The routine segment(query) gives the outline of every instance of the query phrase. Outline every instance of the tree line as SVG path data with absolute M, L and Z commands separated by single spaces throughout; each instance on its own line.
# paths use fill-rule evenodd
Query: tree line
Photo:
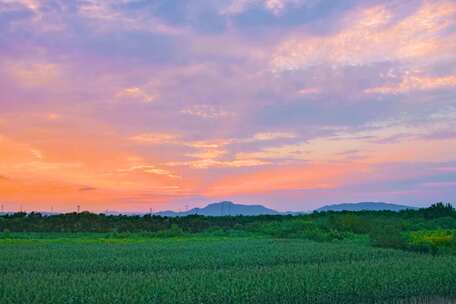
M 208 230 L 238 230 L 255 231 L 263 229 L 270 230 L 280 230 L 289 224 L 301 223 L 299 227 L 290 227 L 290 233 L 295 233 L 300 230 L 315 227 L 323 230 L 356 233 L 367 233 L 376 226 L 388 227 L 392 226 L 399 227 L 403 230 L 436 229 L 451 229 L 456 228 L 456 210 L 451 204 L 437 203 L 429 207 L 416 210 L 403 210 L 398 212 L 390 211 L 366 211 L 316 212 L 308 214 L 294 215 L 227 216 L 210 217 L 199 215 L 191 215 L 183 217 L 165 217 L 148 214 L 141 216 L 113 215 L 98 214 L 87 212 L 46 215 L 34 212 L 28 213 L 22 212 L 0 215 L 0 231 L 15 232 L 157 232 L 173 228 L 177 228 L 187 233 L 196 233 Z

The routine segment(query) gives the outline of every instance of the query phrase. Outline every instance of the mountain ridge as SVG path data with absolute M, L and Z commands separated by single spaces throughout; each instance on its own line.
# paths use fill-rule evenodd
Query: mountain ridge
M 193 215 L 214 216 L 230 216 L 243 215 L 247 216 L 264 215 L 296 215 L 310 213 L 303 211 L 291 211 L 281 212 L 264 206 L 259 204 L 253 205 L 238 204 L 230 201 L 223 201 L 221 202 L 211 203 L 201 208 L 194 208 L 187 211 L 183 211 L 179 212 L 170 210 L 153 213 L 153 215 L 172 217 Z M 418 207 L 391 203 L 379 202 L 359 202 L 357 203 L 347 203 L 329 204 L 314 210 L 318 212 L 331 211 L 381 211 L 385 210 L 394 211 L 399 211 L 409 209 L 418 209 Z
M 413 210 L 418 209 L 417 207 L 405 205 L 391 203 L 379 202 L 360 202 L 356 203 L 342 203 L 332 204 L 326 205 L 314 210 L 318 212 L 333 211 L 382 211 L 386 210 L 391 211 L 399 211 L 409 209 Z
M 230 216 L 243 215 L 247 216 L 252 215 L 279 215 L 280 212 L 263 206 L 258 204 L 252 205 L 236 204 L 230 201 L 223 201 L 221 202 L 211 203 L 201 208 L 194 208 L 187 211 L 178 212 L 174 211 L 163 211 L 154 213 L 154 215 L 163 216 L 173 217 L 178 216 L 197 215 L 212 216 Z

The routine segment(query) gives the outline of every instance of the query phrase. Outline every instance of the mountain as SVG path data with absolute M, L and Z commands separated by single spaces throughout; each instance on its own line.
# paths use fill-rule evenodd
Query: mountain
M 332 211 L 378 211 L 386 210 L 391 211 L 399 211 L 409 209 L 419 209 L 416 207 L 408 206 L 389 203 L 379 202 L 362 202 L 358 203 L 347 203 L 327 205 L 315 210 L 319 212 Z
M 168 211 L 162 211 L 153 214 L 156 215 L 170 217 L 193 215 L 216 216 L 230 216 L 243 215 L 247 216 L 264 215 L 277 215 L 281 213 L 272 209 L 267 208 L 261 205 L 250 205 L 236 204 L 232 202 L 228 201 L 219 202 L 210 204 L 205 207 L 201 208 L 194 208 L 190 210 L 182 212 Z

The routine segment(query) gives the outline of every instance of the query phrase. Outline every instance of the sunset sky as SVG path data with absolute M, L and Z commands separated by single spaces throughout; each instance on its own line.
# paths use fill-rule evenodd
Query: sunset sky
M 310 210 L 329 202 L 384 201 L 424 206 L 437 201 L 456 201 L 456 1 L 290 0 L 0 0 L 0 201 L 6 210 L 36 210 L 73 211 L 79 204 L 83 210 L 141 211 L 200 207 L 214 201 L 231 200 L 241 203 L 259 203 L 278 210 Z

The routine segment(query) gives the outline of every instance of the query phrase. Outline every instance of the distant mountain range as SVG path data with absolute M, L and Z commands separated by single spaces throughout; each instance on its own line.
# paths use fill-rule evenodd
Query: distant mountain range
M 323 207 L 314 210 L 319 212 L 330 211 L 381 211 L 385 210 L 392 211 L 399 211 L 409 209 L 419 209 L 416 207 L 408 206 L 389 203 L 379 202 L 362 202 L 358 203 L 349 203 L 335 204 L 327 205 Z
M 193 215 L 216 216 L 230 216 L 243 215 L 247 216 L 264 215 L 278 215 L 281 213 L 272 209 L 267 208 L 261 205 L 250 205 L 236 204 L 232 202 L 228 201 L 219 202 L 210 204 L 205 207 L 201 208 L 194 208 L 190 210 L 181 212 L 169 211 L 165 211 L 154 213 L 154 215 L 165 216 L 169 217 L 182 216 Z
M 214 216 L 233 216 L 242 215 L 246 216 L 269 215 L 296 215 L 310 213 L 308 212 L 295 212 L 293 211 L 281 212 L 259 205 L 250 205 L 238 204 L 228 201 L 223 201 L 221 202 L 212 203 L 202 208 L 195 208 L 185 211 L 179 212 L 170 210 L 153 213 L 153 215 L 168 217 L 173 217 L 193 215 Z M 352 203 L 332 204 L 316 209 L 317 212 L 334 211 L 360 211 L 364 210 L 371 211 L 380 211 L 384 210 L 395 211 L 399 211 L 407 209 L 418 209 L 417 207 L 380 202 L 361 202 L 359 203 Z M 115 215 L 142 216 L 148 214 L 143 212 L 135 212 L 125 213 L 105 210 L 104 214 L 109 215 Z M 59 213 L 41 212 L 43 216 L 48 216 L 57 214 Z M 5 215 L 12 212 L 3 212 L 0 215 Z
M 230 216 L 243 215 L 247 216 L 264 215 L 283 215 L 287 214 L 294 215 L 304 214 L 309 212 L 281 212 L 259 205 L 248 205 L 238 204 L 228 201 L 221 202 L 213 203 L 201 208 L 194 208 L 190 210 L 181 212 L 171 211 L 162 211 L 153 214 L 156 215 L 170 217 L 194 215 L 215 216 Z M 383 211 L 381 210 L 398 211 L 408 209 L 419 209 L 416 207 L 380 202 L 361 202 L 359 203 L 353 203 L 333 204 L 325 206 L 315 210 L 319 212 L 330 211 L 360 211 L 364 210 L 373 211 Z

